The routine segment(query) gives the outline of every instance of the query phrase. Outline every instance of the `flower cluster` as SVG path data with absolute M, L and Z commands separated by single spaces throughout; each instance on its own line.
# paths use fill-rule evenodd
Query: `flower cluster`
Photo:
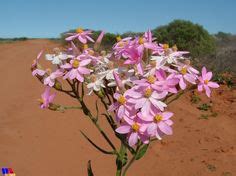
M 91 37 L 92 31 L 78 28 L 75 33 L 69 33 L 66 39 L 71 46 L 63 51 L 56 51 L 50 54 L 46 54 L 46 60 L 51 61 L 55 65 L 54 70 L 48 69 L 43 69 L 39 63 L 42 51 L 38 56 L 32 65 L 32 74 L 38 78 L 46 86 L 46 90 L 42 97 L 41 104 L 41 108 L 48 108 L 52 102 L 55 95 L 49 95 L 49 88 L 53 87 L 58 90 L 62 90 L 62 81 L 65 80 L 71 84 L 75 82 L 86 85 L 88 90 L 86 94 L 90 95 L 94 92 L 98 96 L 103 99 L 108 98 L 109 100 L 107 109 L 110 114 L 114 113 L 117 128 L 115 129 L 116 133 L 122 134 L 126 135 L 128 144 L 132 147 L 140 141 L 146 145 L 153 138 L 161 139 L 165 135 L 171 135 L 173 122 L 171 119 L 174 113 L 166 110 L 168 104 L 167 100 L 181 92 L 188 90 L 191 87 L 197 87 L 200 92 L 204 91 L 209 98 L 211 94 L 211 88 L 219 88 L 218 84 L 211 81 L 212 76 L 212 72 L 208 72 L 204 66 L 200 74 L 190 63 L 189 59 L 185 57 L 188 53 L 187 51 L 179 51 L 176 45 L 171 47 L 167 44 L 160 44 L 155 41 L 150 30 L 146 31 L 143 36 L 138 36 L 134 38 L 129 37 L 125 38 L 117 37 L 117 42 L 108 53 L 98 49 L 101 43 L 104 33 L 103 31 L 95 42 Z M 81 44 L 77 47 L 75 44 L 75 40 Z M 95 43 L 92 49 L 90 42 Z

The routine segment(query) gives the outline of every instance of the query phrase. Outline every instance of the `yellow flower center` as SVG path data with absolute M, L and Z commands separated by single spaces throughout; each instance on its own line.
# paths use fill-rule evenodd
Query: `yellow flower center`
M 208 84 L 209 80 L 204 80 L 204 83 L 207 84 Z
M 117 42 L 120 42 L 122 40 L 121 36 L 117 36 L 116 38 Z
M 79 66 L 79 61 L 78 60 L 74 60 L 72 64 L 73 68 L 78 68 Z
M 165 50 L 169 49 L 169 44 L 163 44 L 163 49 Z
M 154 116 L 154 121 L 156 122 L 160 122 L 163 118 L 160 114 L 158 114 Z
M 117 101 L 121 104 L 124 105 L 126 102 L 126 98 L 125 97 L 121 95 L 118 99 Z
M 118 45 L 120 47 L 124 47 L 124 42 L 119 42 Z
M 150 97 L 152 93 L 152 89 L 151 88 L 147 88 L 144 93 L 144 95 L 147 99 L 148 98 Z
M 84 32 L 82 28 L 77 28 L 76 31 L 76 33 L 83 33 Z
M 141 44 L 139 45 L 144 44 L 144 40 L 143 37 L 140 37 L 138 43 Z
M 176 45 L 175 44 L 172 48 L 172 50 L 176 52 L 178 49 Z
M 157 79 L 153 76 L 151 75 L 147 77 L 147 81 L 151 84 L 154 84 L 156 80 Z
M 187 68 L 185 67 L 183 67 L 180 72 L 184 75 L 187 73 Z
M 138 132 L 138 131 L 140 127 L 137 123 L 134 123 L 132 126 L 133 131 Z
M 86 44 L 84 44 L 83 47 L 84 51 L 86 49 L 88 49 L 88 45 Z

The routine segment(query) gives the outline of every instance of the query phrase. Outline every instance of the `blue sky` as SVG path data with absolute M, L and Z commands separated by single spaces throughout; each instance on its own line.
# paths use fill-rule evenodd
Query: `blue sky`
M 103 29 L 108 32 L 115 32 L 113 33 L 129 31 L 143 31 L 157 26 L 166 24 L 175 19 L 186 19 L 202 25 L 211 33 L 215 33 L 219 31 L 229 32 L 236 34 L 236 0 L 166 0 L 96 0 L 1 0 L 0 5 L 0 37 L 20 37 L 24 36 L 29 37 L 57 37 L 62 32 L 81 26 L 85 28 L 98 29 Z

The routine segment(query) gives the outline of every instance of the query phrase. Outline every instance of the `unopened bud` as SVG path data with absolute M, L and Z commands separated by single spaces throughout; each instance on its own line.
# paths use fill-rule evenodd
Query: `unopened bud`
M 103 98 L 105 96 L 103 91 L 101 90 L 100 89 L 97 93 L 97 95 L 101 98 Z
M 55 105 L 57 104 L 50 103 L 48 109 L 55 111 L 57 111 L 60 107 L 60 105 Z
M 56 90 L 62 90 L 62 86 L 60 82 L 58 81 L 56 81 L 55 84 L 55 86 L 54 86 Z

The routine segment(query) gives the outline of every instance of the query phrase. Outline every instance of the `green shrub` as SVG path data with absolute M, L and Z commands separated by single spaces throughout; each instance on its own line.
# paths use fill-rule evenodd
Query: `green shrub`
M 157 27 L 157 28 L 153 30 L 153 34 L 157 39 L 158 42 L 163 43 L 167 43 L 171 46 L 175 45 L 175 43 L 180 50 L 185 50 L 190 51 L 192 57 L 200 57 L 202 56 L 214 54 L 215 50 L 215 41 L 213 37 L 201 26 L 197 24 L 193 24 L 192 22 L 183 20 L 174 20 L 174 21 L 165 26 Z

